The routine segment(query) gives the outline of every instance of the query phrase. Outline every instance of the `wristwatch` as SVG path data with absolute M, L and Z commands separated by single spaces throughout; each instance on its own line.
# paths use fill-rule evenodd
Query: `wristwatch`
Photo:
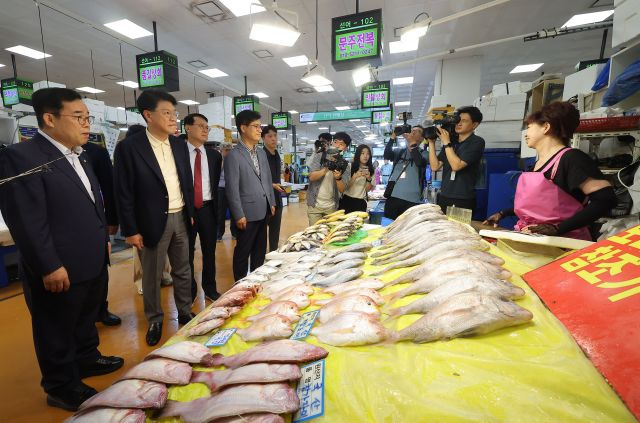
M 447 144 L 442 147 L 446 148 L 453 148 L 452 144 L 450 143 L 451 144 Z

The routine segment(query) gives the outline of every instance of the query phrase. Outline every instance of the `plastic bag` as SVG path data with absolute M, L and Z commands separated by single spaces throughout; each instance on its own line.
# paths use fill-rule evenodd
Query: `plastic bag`
M 602 106 L 606 107 L 616 104 L 632 95 L 640 90 L 640 60 L 637 60 L 627 67 L 613 82 L 605 94 L 602 101 Z
M 610 58 L 605 65 L 600 73 L 599 73 L 593 86 L 591 89 L 593 91 L 597 91 L 607 86 L 609 82 L 610 64 L 611 62 Z

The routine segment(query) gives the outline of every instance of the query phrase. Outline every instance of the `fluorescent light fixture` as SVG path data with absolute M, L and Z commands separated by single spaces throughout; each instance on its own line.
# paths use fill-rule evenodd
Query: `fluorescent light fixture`
M 511 74 L 516 73 L 522 73 L 531 72 L 536 70 L 540 68 L 544 63 L 539 63 L 537 64 L 519 65 L 513 68 L 510 72 Z
M 122 131 L 128 131 L 128 128 L 126 127 L 120 127 L 119 130 Z
M 339 111 L 348 110 L 350 109 L 350 106 L 336 106 L 335 109 Z
M 412 39 L 414 40 L 403 41 L 399 41 L 389 42 L 389 50 L 391 54 L 401 53 L 405 52 L 414 51 L 418 49 L 419 39 Z
M 352 74 L 352 78 L 355 86 L 358 87 L 363 85 L 372 81 L 371 73 L 368 66 L 366 66 L 355 70 Z
M 84 87 L 75 88 L 78 89 L 76 90 L 95 94 L 99 93 L 103 93 L 106 91 L 86 86 Z
M 365 128 L 368 126 L 366 125 L 356 125 L 356 128 Z
M 138 88 L 139 86 L 137 82 L 126 80 L 128 81 L 122 81 L 116 83 L 130 88 Z
M 349 119 L 350 122 L 359 122 L 362 120 L 360 119 Z
M 331 131 L 330 133 L 331 135 L 335 135 L 336 133 L 336 131 Z
M 396 107 L 408 106 L 410 105 L 410 101 L 397 101 L 394 103 Z
M 6 66 L 4 64 L 0 64 L 0 68 Z
M 217 68 L 210 68 L 212 69 L 208 69 L 200 70 L 199 72 L 211 78 L 214 78 L 227 76 L 229 75 L 222 71 Z
M 376 139 L 377 137 L 377 135 L 373 134 L 369 134 L 365 136 L 365 139 L 371 140 L 372 139 Z
M 614 10 L 607 10 L 603 11 L 581 14 L 575 15 L 566 22 L 561 28 L 569 28 L 584 25 L 600 22 L 606 19 L 614 13 Z
M 258 13 L 265 11 L 265 9 L 258 0 L 220 0 L 220 4 L 221 3 L 228 9 L 237 17 Z
M 320 71 L 311 71 L 304 74 L 301 80 L 315 87 L 318 86 L 326 86 L 332 84 L 332 81 L 327 79 L 324 75 L 324 72 Z
M 116 107 L 116 109 L 121 110 L 125 110 L 125 108 L 121 106 L 117 106 L 119 107 Z
M 257 92 L 253 93 L 249 93 L 249 95 L 251 95 L 255 96 L 259 98 L 265 98 L 269 97 L 268 95 L 262 92 Z
M 412 41 L 417 40 L 422 37 L 427 33 L 431 20 L 430 18 L 414 23 L 401 29 L 400 33 L 402 42 L 408 42 Z
M 154 35 L 153 33 L 132 22 L 127 19 L 122 19 L 122 20 L 111 22 L 103 25 L 131 39 L 135 39 Z
M 393 85 L 401 85 L 412 84 L 414 80 L 414 78 L 412 77 L 400 77 L 398 78 L 393 78 L 392 81 Z
M 197 105 L 200 104 L 199 102 L 189 99 L 185 100 L 179 100 L 179 102 L 189 106 L 193 105 Z
M 51 57 L 51 55 L 46 53 L 20 45 L 15 46 L 7 48 L 5 50 L 18 54 L 26 56 L 35 59 L 41 59 Z
M 308 125 L 316 125 L 317 123 L 318 122 L 310 121 L 312 122 L 307 122 Z
M 252 26 L 249 38 L 253 40 L 268 43 L 290 47 L 293 46 L 301 34 L 299 31 L 282 26 L 254 23 Z
M 330 128 L 326 127 L 318 127 L 318 130 L 327 130 Z
M 299 114 L 299 112 L 295 110 L 289 110 L 288 112 L 291 114 Z
M 334 87 L 331 85 L 326 85 L 322 86 L 314 86 L 314 89 L 318 92 L 329 92 L 334 91 Z
M 310 65 L 311 63 L 307 57 L 306 55 L 300 55 L 298 56 L 288 57 L 281 59 L 290 67 L 298 67 Z

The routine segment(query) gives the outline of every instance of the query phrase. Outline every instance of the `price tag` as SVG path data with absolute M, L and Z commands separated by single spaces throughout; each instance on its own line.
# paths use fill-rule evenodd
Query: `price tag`
M 320 310 L 315 310 L 303 314 L 296 327 L 290 339 L 295 340 L 306 338 L 311 330 L 315 321 Z
M 296 423 L 306 421 L 318 417 L 323 416 L 324 412 L 324 401 L 325 359 L 309 364 L 301 368 L 302 377 L 296 389 L 298 397 L 300 400 L 300 408 L 293 417 L 293 422 Z
M 382 240 L 380 239 L 373 241 L 372 244 L 373 247 L 377 247 L 381 245 L 382 245 Z
M 213 334 L 205 344 L 206 347 L 222 346 L 226 344 L 232 335 L 236 332 L 237 328 L 230 328 L 226 329 L 222 329 Z

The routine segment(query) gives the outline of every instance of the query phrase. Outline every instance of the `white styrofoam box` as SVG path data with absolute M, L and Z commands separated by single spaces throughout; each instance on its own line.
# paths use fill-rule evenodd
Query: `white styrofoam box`
M 520 91 L 523 93 L 525 93 L 532 90 L 533 84 L 532 82 L 521 82 L 520 85 Z
M 475 131 L 475 133 L 485 139 L 486 143 L 493 143 L 516 142 L 516 148 L 520 145 L 522 126 L 522 119 L 518 120 L 508 121 L 482 122 Z
M 598 75 L 602 70 L 604 66 L 603 64 L 597 64 L 599 65 L 592 66 L 579 71 L 565 77 L 565 80 L 563 94 L 563 102 L 578 94 L 589 94 Z
M 110 106 L 106 106 L 105 109 L 105 119 L 109 122 L 117 122 L 118 112 L 117 114 L 118 110 L 114 107 Z
M 224 96 L 210 97 L 206 104 L 201 104 L 198 109 L 199 113 L 200 113 L 207 117 L 209 125 L 218 125 L 228 129 L 233 128 L 232 111 L 233 99 L 230 97 Z M 213 140 L 210 133 L 209 141 Z
M 613 19 L 612 47 L 614 48 L 626 46 L 640 39 L 640 0 L 625 0 L 620 2 L 615 2 L 615 11 Z
M 520 154 L 521 158 L 525 158 L 536 157 L 538 152 L 534 149 L 529 147 L 525 141 L 526 129 L 521 131 L 521 135 Z
M 605 107 L 600 107 L 591 111 L 583 112 L 580 114 L 580 118 L 582 119 L 601 118 L 608 117 L 607 112 L 607 108 Z
M 481 104 L 479 108 L 483 116 L 483 122 L 488 121 L 494 121 L 496 116 L 497 101 L 495 97 L 491 96 L 484 96 Z
M 40 89 L 45 88 L 55 88 L 53 87 L 62 88 L 66 88 L 66 85 L 63 84 L 44 80 L 46 81 L 40 81 L 33 84 L 33 88 L 34 92 Z
M 126 117 L 126 122 L 130 124 L 138 123 L 139 121 L 138 117 L 139 115 L 140 114 L 130 111 L 125 111 Z
M 494 97 L 507 95 L 508 84 L 506 83 L 500 83 L 502 84 L 493 85 L 492 93 Z
M 116 118 L 116 122 L 119 124 L 125 124 L 126 122 L 126 114 L 125 110 L 117 109 L 116 110 L 116 114 L 117 112 Z
M 496 101 L 495 121 L 523 120 L 526 104 L 526 99 L 527 95 L 523 93 L 494 97 Z
M 480 108 L 480 107 L 482 103 L 483 98 L 482 97 L 478 97 L 473 101 L 472 105 L 475 107 Z

